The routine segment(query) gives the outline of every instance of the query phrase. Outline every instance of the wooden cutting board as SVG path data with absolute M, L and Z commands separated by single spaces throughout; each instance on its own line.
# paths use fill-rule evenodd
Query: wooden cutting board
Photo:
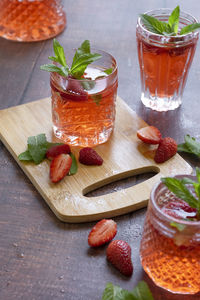
M 55 214 L 62 221 L 75 223 L 84 222 L 106 218 L 124 214 L 146 206 L 149 198 L 152 187 L 162 176 L 171 176 L 177 174 L 191 174 L 192 168 L 177 154 L 165 163 L 157 165 L 152 158 L 153 151 L 152 146 L 148 146 L 137 139 L 136 132 L 140 127 L 144 127 L 147 124 L 140 118 L 126 104 L 123 100 L 118 97 L 117 102 L 116 122 L 114 131 L 110 139 L 107 143 L 100 145 L 95 148 L 104 160 L 103 166 L 87 166 L 79 164 L 78 173 L 72 176 L 67 176 L 60 182 L 56 184 L 51 183 L 49 179 L 49 162 L 47 159 L 37 166 L 32 163 L 20 162 L 17 157 L 21 152 L 25 151 L 28 137 L 42 133 L 45 133 L 48 141 L 56 141 L 53 137 L 51 119 L 51 105 L 50 98 L 48 98 L 0 111 L 0 138 L 20 166 Z M 158 173 L 149 179 L 137 185 L 101 196 L 95 197 L 90 197 L 84 196 L 90 191 L 120 179 L 152 171 Z M 78 159 L 79 148 L 72 146 L 72 151 Z

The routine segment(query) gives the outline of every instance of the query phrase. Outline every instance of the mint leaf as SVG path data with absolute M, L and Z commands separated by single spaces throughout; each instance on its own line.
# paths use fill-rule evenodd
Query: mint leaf
M 103 72 L 107 74 L 108 75 L 110 75 L 113 71 L 113 69 L 111 68 L 109 68 L 103 71 Z
M 45 157 L 45 156 L 47 149 L 47 142 L 45 134 L 40 134 L 36 136 L 32 136 L 28 138 L 28 150 L 33 160 L 36 164 L 39 164 Z
M 167 23 L 160 21 L 157 19 L 149 15 L 145 14 L 141 14 L 140 16 L 145 27 L 150 31 L 154 33 L 163 35 L 165 32 L 165 34 L 169 34 L 172 33 L 170 26 Z
M 75 53 L 72 63 L 72 64 L 71 68 L 72 67 L 81 55 L 86 54 L 90 54 L 90 42 L 87 40 L 85 40 L 77 50 Z
M 53 42 L 53 46 L 55 55 L 57 62 L 59 62 L 62 66 L 66 67 L 64 66 L 68 66 L 67 65 L 66 61 L 63 47 L 62 47 L 56 39 L 54 39 Z
M 185 152 L 197 155 L 199 158 L 200 156 L 200 143 L 196 141 L 196 139 L 195 138 L 190 136 L 191 135 L 187 135 L 183 138 L 185 139 L 185 143 L 179 144 L 178 147 L 178 151 L 181 152 Z
M 140 282 L 139 282 L 137 286 L 133 289 L 132 293 L 135 297 L 135 299 L 140 300 L 154 300 L 151 292 L 147 284 L 145 283 L 147 282 L 142 281 Z
M 28 150 L 26 150 L 26 151 L 18 155 L 18 159 L 22 161 L 33 161 L 33 159 Z
M 193 23 L 195 24 L 191 24 L 186 26 L 181 29 L 180 34 L 181 35 L 187 34 L 194 31 L 195 30 L 200 28 L 200 23 Z
M 144 281 L 140 281 L 137 286 L 130 292 L 118 286 L 116 286 L 111 283 L 107 283 L 106 287 L 103 293 L 102 300 L 154 300 L 154 299 L 148 286 Z
M 96 94 L 98 95 L 92 95 L 91 97 L 97 105 L 99 105 L 102 99 L 102 95 L 100 94 Z
M 78 170 L 78 166 L 76 158 L 74 154 L 72 153 L 70 153 L 70 155 L 72 159 L 72 163 L 69 173 L 69 175 L 72 175 L 76 174 L 77 170 Z
M 199 209 L 198 208 L 198 202 L 197 200 L 187 188 L 184 183 L 180 180 L 176 178 L 168 177 L 164 177 L 166 178 L 161 178 L 161 180 L 168 188 L 171 191 L 178 197 L 182 199 L 190 205 L 191 207 Z
M 102 300 L 138 300 L 128 291 L 123 289 L 118 286 L 116 286 L 111 283 L 107 283 L 106 287 L 103 293 Z
M 80 55 L 74 62 L 71 67 L 70 72 L 70 74 L 74 77 L 78 79 L 84 74 L 84 72 L 88 65 L 97 60 L 101 58 L 102 56 L 100 54 L 96 53 L 92 54 L 90 53 L 87 53 Z
M 92 81 L 89 80 L 85 81 L 81 81 L 81 83 L 82 87 L 86 90 L 90 90 L 94 88 L 95 84 L 95 81 Z
M 40 65 L 40 69 L 45 71 L 52 72 L 56 72 L 62 76 L 68 76 L 68 71 L 67 67 L 62 67 L 62 68 L 55 66 L 57 65 L 51 64 L 46 64 L 41 66 Z
M 186 225 L 175 222 L 171 222 L 170 225 L 171 226 L 177 228 L 179 232 L 183 231 L 185 229 Z
M 171 29 L 171 31 L 175 33 L 176 34 L 178 33 L 179 21 L 180 12 L 180 8 L 178 5 L 172 12 L 168 20 L 168 23 Z

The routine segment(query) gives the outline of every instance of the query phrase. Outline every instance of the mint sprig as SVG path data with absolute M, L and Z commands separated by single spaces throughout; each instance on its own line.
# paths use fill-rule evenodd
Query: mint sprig
M 75 54 L 72 62 L 71 69 L 67 64 L 63 47 L 62 47 L 56 39 L 54 39 L 53 42 L 53 47 L 55 56 L 49 56 L 49 59 L 61 65 L 61 67 L 54 64 L 46 64 L 41 66 L 40 69 L 43 70 L 50 72 L 56 72 L 62 76 L 66 77 L 70 75 L 75 78 L 77 79 L 81 79 L 88 65 L 102 57 L 101 54 L 95 53 L 91 53 L 90 46 L 90 42 L 86 39 L 77 50 Z
M 194 181 L 189 178 L 186 177 L 182 179 L 175 178 L 173 177 L 169 177 L 161 178 L 161 181 L 166 185 L 168 189 L 172 192 L 179 198 L 183 200 L 188 203 L 191 207 L 197 209 L 198 214 L 200 217 L 200 169 L 196 167 L 196 175 L 197 181 Z M 193 185 L 196 196 L 196 198 L 191 192 L 186 185 L 190 184 Z
M 172 12 L 168 19 L 168 23 L 166 22 L 161 21 L 154 17 L 146 14 L 141 14 L 140 16 L 143 23 L 146 28 L 151 32 L 162 35 L 169 36 L 183 35 L 194 31 L 195 30 L 200 28 L 200 23 L 196 23 L 185 26 L 179 31 L 179 29 L 180 7 L 178 5 Z
M 47 150 L 52 147 L 55 146 L 63 144 L 61 143 L 56 143 L 48 142 L 44 133 L 34 136 L 28 137 L 27 144 L 27 150 L 18 155 L 18 159 L 21 161 L 33 162 L 38 165 L 39 164 L 45 159 Z M 72 159 L 72 164 L 69 173 L 69 175 L 73 175 L 77 172 L 78 168 L 76 157 L 71 153 L 70 155 Z
M 148 286 L 145 281 L 140 281 L 136 287 L 131 291 L 126 290 L 116 285 L 114 285 L 111 283 L 107 283 L 106 287 L 103 293 L 102 300 L 154 300 L 154 299 L 150 290 Z
M 200 143 L 196 141 L 196 139 L 195 138 L 190 136 L 191 135 L 185 135 L 184 139 L 185 143 L 179 144 L 178 147 L 178 151 L 181 152 L 185 152 L 193 154 L 200 158 Z

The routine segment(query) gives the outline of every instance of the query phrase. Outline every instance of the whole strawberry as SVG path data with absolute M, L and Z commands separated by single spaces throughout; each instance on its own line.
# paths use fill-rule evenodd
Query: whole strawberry
M 177 145 L 176 141 L 172 138 L 168 137 L 162 139 L 156 151 L 154 159 L 156 163 L 162 163 L 166 161 L 175 155 L 177 151 Z
M 106 252 L 107 258 L 123 275 L 127 276 L 131 276 L 133 272 L 133 266 L 131 258 L 131 248 L 127 242 L 120 240 L 113 240 L 109 245 Z
M 86 148 L 82 148 L 79 153 L 79 162 L 86 165 L 101 165 L 103 164 L 103 160 L 100 156 L 94 149 L 89 147 L 84 147 Z

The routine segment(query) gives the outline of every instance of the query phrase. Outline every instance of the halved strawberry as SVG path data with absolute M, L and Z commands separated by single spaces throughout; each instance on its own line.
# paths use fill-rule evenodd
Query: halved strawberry
M 55 183 L 59 181 L 65 177 L 68 174 L 72 164 L 72 159 L 70 155 L 68 154 L 61 154 L 57 156 L 51 161 L 50 168 L 50 178 L 53 183 Z
M 47 150 L 46 155 L 47 158 L 51 160 L 60 154 L 70 154 L 71 152 L 70 146 L 66 144 L 62 144 L 62 145 L 53 146 Z
M 81 81 L 76 79 L 71 76 L 69 76 L 68 79 L 68 84 L 66 89 L 67 95 L 66 93 L 66 98 L 68 98 L 74 101 L 86 101 L 88 98 L 88 94 L 84 89 L 81 83 Z
M 169 202 L 164 205 L 163 210 L 165 213 L 173 217 L 178 218 L 196 218 L 197 216 L 197 210 L 196 208 L 192 208 L 188 203 L 182 200 L 175 200 Z
M 106 251 L 107 258 L 120 272 L 126 276 L 131 276 L 133 272 L 133 266 L 131 258 L 131 248 L 127 242 L 120 240 L 113 240 L 109 245 Z
M 147 126 L 142 128 L 137 131 L 137 137 L 145 143 L 150 144 L 159 144 L 161 140 L 162 137 L 160 132 L 156 127 L 152 126 Z
M 177 145 L 176 141 L 172 138 L 168 137 L 162 139 L 156 151 L 154 159 L 156 163 L 162 163 L 164 162 L 175 155 L 177 151 Z
M 117 232 L 117 225 L 113 220 L 109 219 L 103 219 L 100 221 L 93 227 L 88 236 L 88 244 L 93 247 L 97 247 L 102 245 L 108 242 L 113 239 Z

